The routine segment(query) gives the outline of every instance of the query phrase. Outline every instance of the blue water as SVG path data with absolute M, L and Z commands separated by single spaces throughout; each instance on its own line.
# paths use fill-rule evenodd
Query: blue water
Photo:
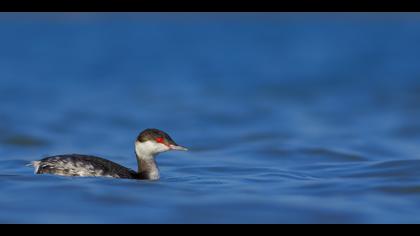
M 207 14 L 156 13 L 132 14 L 0 14 L 0 223 L 420 223 L 420 18 L 418 14 L 292 14 L 219 13 Z M 169 133 L 176 142 L 189 148 L 190 152 L 170 152 L 162 154 L 157 159 L 161 172 L 161 180 L 157 182 L 100 178 L 77 178 L 33 174 L 33 169 L 25 166 L 30 161 L 54 154 L 75 153 L 98 155 L 135 169 L 134 141 L 139 131 L 150 127 L 159 128 Z

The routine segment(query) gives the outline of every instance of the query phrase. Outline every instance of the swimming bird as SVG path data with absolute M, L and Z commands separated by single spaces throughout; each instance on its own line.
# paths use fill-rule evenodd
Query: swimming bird
M 138 172 L 135 171 L 103 158 L 89 155 L 71 154 L 51 156 L 38 161 L 34 161 L 29 164 L 35 168 L 35 174 L 51 174 L 63 176 L 72 176 L 89 177 L 87 176 L 133 179 L 158 180 L 160 177 L 160 172 L 155 159 L 157 154 L 173 150 L 187 151 L 188 149 L 179 145 L 166 133 L 157 129 L 150 128 L 141 132 L 138 136 L 135 142 L 135 152 L 138 165 Z

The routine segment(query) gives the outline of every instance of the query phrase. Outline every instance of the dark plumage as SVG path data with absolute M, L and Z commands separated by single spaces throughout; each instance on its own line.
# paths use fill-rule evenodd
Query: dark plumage
M 162 144 L 163 143 L 167 145 L 173 145 L 178 146 L 172 138 L 166 133 L 157 129 L 149 128 L 140 133 L 137 138 L 137 141 L 141 142 L 152 141 L 150 140 L 155 140 L 158 138 L 162 138 L 163 140 Z
M 62 155 L 49 157 L 45 158 L 34 164 L 37 164 L 36 174 L 53 174 L 69 176 L 104 176 L 116 178 L 120 178 L 135 179 L 139 178 L 138 173 L 130 169 L 120 165 L 114 162 L 99 157 L 86 155 L 74 154 L 68 155 Z
M 162 131 L 155 129 L 146 129 L 138 135 L 135 145 L 135 152 L 138 164 L 138 172 L 130 169 L 108 160 L 99 157 L 87 155 L 74 154 L 51 156 L 38 161 L 31 162 L 33 167 L 34 165 L 36 174 L 52 174 L 66 176 L 98 176 L 131 179 L 145 179 L 156 180 L 160 178 L 159 171 L 154 158 L 160 153 L 172 150 L 178 150 L 187 151 L 187 149 L 176 144 L 169 135 Z

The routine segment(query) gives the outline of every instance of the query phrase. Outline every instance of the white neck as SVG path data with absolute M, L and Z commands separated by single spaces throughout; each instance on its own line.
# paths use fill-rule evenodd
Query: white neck
M 149 141 L 147 142 L 142 143 L 137 141 L 135 144 L 135 149 L 138 165 L 138 173 L 141 179 L 159 180 L 160 176 L 159 170 L 155 161 L 155 156 L 159 153 L 157 149 L 156 144 Z

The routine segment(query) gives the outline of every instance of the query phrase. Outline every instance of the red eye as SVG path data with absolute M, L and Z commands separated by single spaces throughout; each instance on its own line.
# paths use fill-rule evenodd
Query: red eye
M 155 142 L 162 143 L 164 139 L 162 138 L 156 138 L 155 140 L 157 141 Z

